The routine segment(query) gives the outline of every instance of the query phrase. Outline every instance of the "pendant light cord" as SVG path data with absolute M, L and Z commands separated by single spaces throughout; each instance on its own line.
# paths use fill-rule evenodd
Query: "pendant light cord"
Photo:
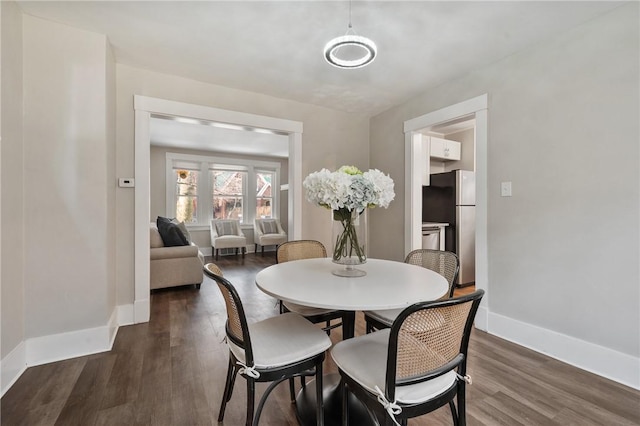
M 356 35 L 355 30 L 353 30 L 352 23 L 352 2 L 353 1 L 349 0 L 349 17 L 348 28 L 346 34 L 347 35 Z

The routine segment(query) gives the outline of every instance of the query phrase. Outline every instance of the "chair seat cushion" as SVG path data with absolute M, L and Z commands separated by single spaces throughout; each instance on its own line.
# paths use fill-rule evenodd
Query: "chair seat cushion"
M 283 243 L 287 241 L 287 235 L 285 234 L 265 234 L 261 236 L 260 235 L 258 243 L 261 245 L 265 246 L 270 245 L 277 245 Z
M 212 246 L 217 249 L 230 248 L 238 248 L 246 246 L 246 237 L 242 236 L 232 235 L 227 235 L 218 237 L 212 242 Z
M 321 353 L 327 350 L 331 345 L 331 340 L 323 331 L 296 313 L 285 313 L 248 325 L 252 344 L 255 367 L 265 369 L 277 367 L 297 362 Z M 244 350 L 229 341 L 229 348 L 240 361 L 245 362 Z
M 387 360 L 388 341 L 390 333 L 390 329 L 386 329 L 339 342 L 332 348 L 331 355 L 339 369 L 351 377 L 364 388 L 373 394 L 377 394 L 375 386 L 384 391 Z M 410 404 L 423 402 L 433 398 L 449 389 L 456 381 L 456 371 L 451 371 L 441 376 L 431 380 L 412 385 L 396 387 L 396 402 Z
M 390 327 L 393 322 L 397 317 L 403 309 L 402 308 L 398 309 L 385 310 L 371 311 L 365 311 L 364 314 L 380 322 L 389 326 Z
M 335 310 L 311 307 L 290 302 L 283 302 L 284 306 L 291 312 L 297 313 L 303 316 L 309 316 L 320 315 L 332 312 Z

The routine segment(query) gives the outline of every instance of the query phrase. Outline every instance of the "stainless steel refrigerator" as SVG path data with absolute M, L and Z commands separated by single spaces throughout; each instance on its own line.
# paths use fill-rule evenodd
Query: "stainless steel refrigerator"
M 439 222 L 450 223 L 445 229 L 445 249 L 458 255 L 460 262 L 460 270 L 456 284 L 463 286 L 473 285 L 475 281 L 475 173 L 471 171 L 455 170 L 450 172 L 431 174 L 429 186 L 423 186 L 423 203 L 422 222 Z

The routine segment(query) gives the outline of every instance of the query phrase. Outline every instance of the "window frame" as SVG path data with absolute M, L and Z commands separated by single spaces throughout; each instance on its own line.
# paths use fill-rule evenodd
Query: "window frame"
M 204 230 L 209 229 L 213 214 L 212 202 L 213 196 L 213 180 L 211 170 L 223 170 L 228 171 L 235 170 L 247 172 L 247 180 L 243 196 L 243 221 L 240 228 L 247 229 L 252 228 L 257 212 L 257 172 L 274 172 L 274 178 L 272 184 L 272 215 L 275 219 L 279 219 L 280 200 L 280 175 L 281 163 L 235 157 L 223 157 L 167 152 L 165 169 L 166 183 L 165 211 L 168 217 L 175 217 L 176 209 L 176 190 L 174 169 L 185 168 L 180 165 L 191 164 L 190 168 L 199 170 L 200 174 L 197 195 L 198 199 L 197 214 L 198 222 L 186 224 L 189 229 L 196 230 Z
M 220 172 L 238 172 L 245 173 L 246 177 L 243 179 L 241 196 L 242 216 L 243 221 L 240 222 L 241 226 L 245 224 L 244 221 L 247 216 L 248 190 L 249 185 L 248 180 L 250 176 L 249 170 L 244 166 L 234 166 L 218 164 L 212 164 L 207 173 L 207 178 L 210 184 L 210 196 L 212 201 L 215 196 L 214 192 L 215 186 L 213 183 L 213 173 L 217 171 Z M 225 194 L 220 197 L 227 197 L 234 196 L 234 194 Z M 211 208 L 211 219 L 213 219 L 214 208 Z

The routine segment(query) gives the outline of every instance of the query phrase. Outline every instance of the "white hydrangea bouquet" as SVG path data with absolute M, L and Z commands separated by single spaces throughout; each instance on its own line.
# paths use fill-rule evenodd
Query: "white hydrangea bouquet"
M 340 222 L 340 231 L 335 236 L 333 258 L 334 262 L 343 263 L 340 259 L 352 259 L 358 263 L 364 263 L 366 259 L 364 244 L 358 241 L 358 234 L 355 228 L 355 222 L 358 218 L 367 208 L 380 207 L 387 208 L 395 196 L 393 179 L 376 169 L 363 172 L 353 166 L 343 166 L 334 172 L 325 169 L 309 174 L 303 182 L 307 200 L 333 211 L 333 220 Z

